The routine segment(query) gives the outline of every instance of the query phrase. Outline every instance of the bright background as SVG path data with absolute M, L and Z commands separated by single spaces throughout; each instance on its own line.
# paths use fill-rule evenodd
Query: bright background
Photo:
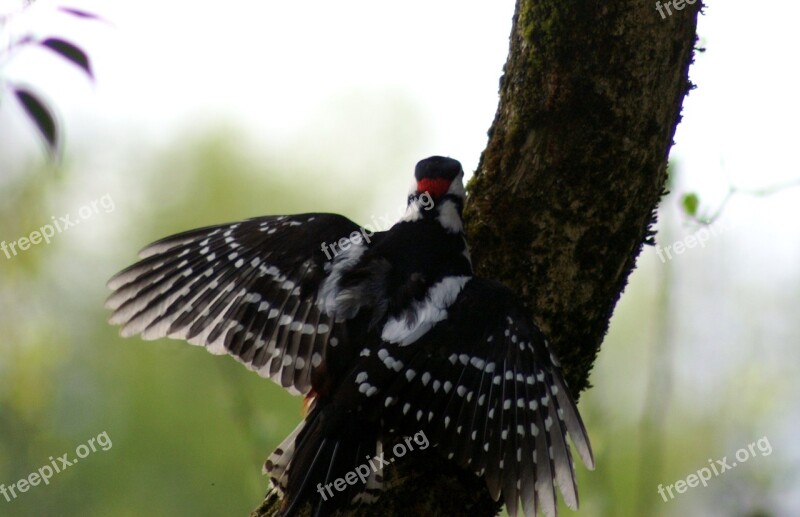
M 496 108 L 498 81 L 506 55 L 513 2 L 311 2 L 109 2 L 78 0 L 63 5 L 42 0 L 1 27 L 0 45 L 19 34 L 60 35 L 80 45 L 91 55 L 96 82 L 42 49 L 28 49 L 1 66 L 0 76 L 33 85 L 56 108 L 67 138 L 61 167 L 48 166 L 34 130 L 12 97 L 0 98 L 0 241 L 11 242 L 68 213 L 81 223 L 9 259 L 0 252 L 0 483 L 9 485 L 105 431 L 113 443 L 8 503 L 0 495 L 0 516 L 246 515 L 259 503 L 267 485 L 259 470 L 266 456 L 300 419 L 299 401 L 233 362 L 176 341 L 121 340 L 106 322 L 104 280 L 135 259 L 136 251 L 152 240 L 180 230 L 262 214 L 331 210 L 361 221 L 398 214 L 415 161 L 430 154 L 453 155 L 474 171 Z M 682 194 L 697 192 L 703 213 L 715 213 L 730 186 L 738 189 L 719 215 L 705 245 L 661 261 L 652 247 L 646 249 L 617 310 L 580 406 L 592 438 L 598 466 L 594 473 L 578 467 L 583 516 L 791 516 L 800 514 L 800 448 L 796 436 L 800 420 L 800 379 L 794 374 L 800 361 L 800 281 L 799 170 L 795 156 L 799 132 L 797 4 L 776 1 L 709 0 L 699 31 L 706 52 L 698 55 L 690 75 L 698 87 L 688 97 L 672 154 L 672 194 L 660 205 L 658 242 L 663 250 L 700 230 L 679 208 Z M 771 447 L 709 482 L 665 502 L 656 491 L 726 456 L 731 464 L 737 451 L 760 439 Z M 79 20 L 55 11 L 56 4 L 99 13 L 107 22 Z M 81 220 L 81 208 L 103 198 L 107 205 Z M 0 0 L 0 12 L 13 11 L 20 2 Z M 758 190 L 784 184 L 776 193 L 758 195 Z

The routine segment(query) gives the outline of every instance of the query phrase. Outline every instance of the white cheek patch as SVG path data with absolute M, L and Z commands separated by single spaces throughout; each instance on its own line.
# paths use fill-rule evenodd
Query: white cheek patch
M 384 327 L 381 336 L 383 340 L 405 346 L 415 342 L 438 322 L 444 320 L 447 316 L 447 310 L 456 299 L 466 283 L 470 280 L 471 276 L 449 276 L 430 287 L 426 296 L 423 300 L 417 300 L 405 311 L 397 317 L 390 317 Z
M 446 229 L 450 233 L 459 233 L 463 231 L 463 223 L 460 215 L 454 202 L 450 200 L 446 200 L 439 209 L 438 220 L 442 227 Z

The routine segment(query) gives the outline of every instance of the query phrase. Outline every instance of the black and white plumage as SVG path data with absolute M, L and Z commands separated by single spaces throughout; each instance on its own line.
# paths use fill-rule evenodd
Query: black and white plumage
M 418 163 L 406 213 L 389 231 L 372 233 L 340 215 L 326 214 L 263 217 L 185 232 L 154 243 L 141 252 L 142 260 L 114 276 L 108 283 L 113 292 L 106 305 L 114 311 L 109 322 L 121 325 L 124 337 L 139 334 L 146 339 L 168 337 L 187 340 L 217 354 L 226 353 L 294 393 L 304 394 L 310 404 L 307 417 L 267 460 L 265 470 L 284 497 L 283 516 L 293 515 L 306 500 L 314 504 L 314 515 L 326 515 L 350 503 L 375 501 L 383 484 L 381 469 L 327 499 L 318 488 L 346 475 L 397 437 L 423 432 L 442 455 L 483 477 L 493 498 L 503 496 L 510 515 L 516 515 L 520 498 L 525 515 L 556 515 L 555 484 L 570 508 L 578 505 L 573 464 L 567 440 L 568 434 L 586 466 L 594 468 L 588 437 L 548 344 L 519 300 L 502 284 L 474 277 L 460 217 L 464 201 L 463 172 L 457 160 L 434 156 Z

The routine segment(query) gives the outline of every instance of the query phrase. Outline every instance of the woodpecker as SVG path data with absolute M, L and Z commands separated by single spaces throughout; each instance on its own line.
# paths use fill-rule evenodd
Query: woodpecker
M 121 334 L 150 340 L 165 337 L 185 340 L 217 354 L 227 354 L 295 394 L 304 395 L 308 410 L 304 419 L 270 456 L 263 469 L 283 499 L 280 516 L 294 516 L 307 501 L 316 516 L 329 515 L 346 506 L 375 502 L 383 486 L 383 469 L 384 445 L 420 432 L 440 454 L 485 480 L 489 492 L 496 502 L 502 496 L 510 515 L 516 516 L 520 500 L 524 515 L 556 515 L 556 484 L 571 509 L 578 505 L 574 467 L 567 439 L 568 434 L 587 469 L 595 466 L 587 433 L 548 342 L 521 301 L 503 284 L 474 276 L 461 218 L 465 195 L 462 164 L 452 158 L 432 156 L 417 163 L 405 215 L 387 231 L 367 231 L 341 215 L 322 213 L 260 217 L 187 231 L 155 242 L 140 252 L 141 260 L 114 276 L 107 285 L 113 291 L 106 304 L 113 312 L 110 323 L 122 326 Z M 354 480 L 352 473 L 367 462 L 372 467 Z

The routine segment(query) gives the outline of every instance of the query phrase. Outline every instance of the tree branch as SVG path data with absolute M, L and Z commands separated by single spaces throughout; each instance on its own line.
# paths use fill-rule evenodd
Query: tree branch
M 465 216 L 473 260 L 479 275 L 501 280 L 522 296 L 557 352 L 574 396 L 587 387 L 589 374 L 613 310 L 644 243 L 651 238 L 656 206 L 664 191 L 667 159 L 685 95 L 692 88 L 687 75 L 693 56 L 700 0 L 663 19 L 652 3 L 636 1 L 592 2 L 573 0 L 518 0 L 510 40 L 510 50 L 500 88 L 500 104 L 478 169 L 470 184 Z M 495 515 L 501 505 L 491 500 L 482 481 L 444 461 L 432 450 L 407 457 L 388 472 L 390 487 L 378 501 L 380 515 Z M 268 500 L 253 516 L 273 515 L 279 504 Z M 348 516 L 375 515 L 375 506 L 347 511 Z

